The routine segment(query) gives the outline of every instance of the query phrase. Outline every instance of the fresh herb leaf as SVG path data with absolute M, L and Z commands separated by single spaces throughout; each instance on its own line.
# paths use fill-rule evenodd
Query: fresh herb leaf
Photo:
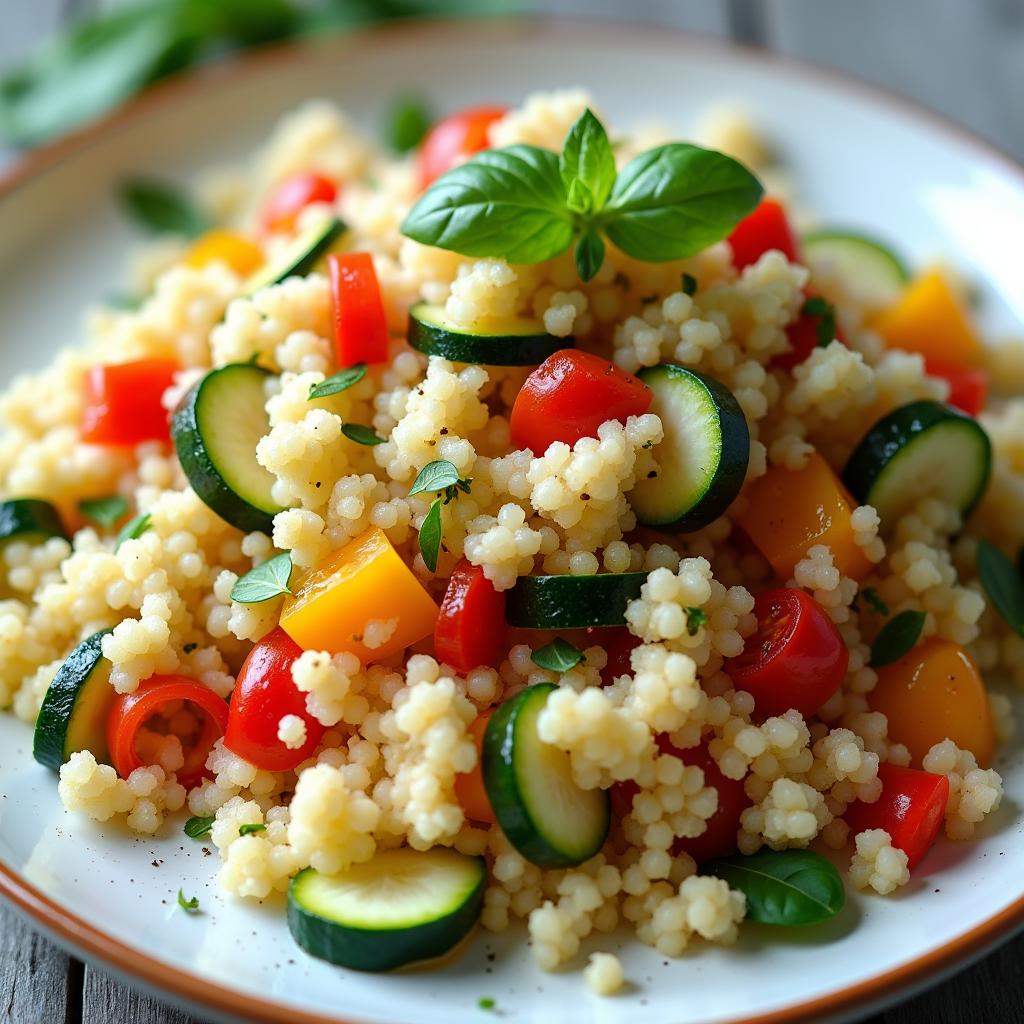
M 683 272 L 681 280 L 681 290 L 688 296 L 693 296 L 697 290 L 698 283 L 695 277 L 691 274 Z
M 687 607 L 685 610 L 687 618 L 687 632 L 690 637 L 696 636 L 700 628 L 707 624 L 708 619 L 706 614 L 700 607 Z
M 364 378 L 368 369 L 366 363 L 358 363 L 350 367 L 342 370 L 326 379 L 318 384 L 311 385 L 308 396 L 308 400 L 312 400 L 327 397 L 344 391 L 352 387 Z
M 616 175 L 615 156 L 603 126 L 590 109 L 585 109 L 567 133 L 559 160 L 559 169 L 569 209 L 579 213 L 596 213 L 604 207 L 615 181 Z
M 575 264 L 581 280 L 585 282 L 590 281 L 599 271 L 604 259 L 605 247 L 604 241 L 596 231 L 589 229 L 582 234 L 577 242 L 574 253 Z
M 415 96 L 404 96 L 397 99 L 387 115 L 387 140 L 392 149 L 399 154 L 407 153 L 418 146 L 431 128 L 433 118 L 423 101 Z
M 634 259 L 654 262 L 686 258 L 725 238 L 740 220 L 755 209 L 763 192 L 758 180 L 738 162 L 723 154 L 688 144 L 670 143 L 645 152 L 630 161 L 618 175 L 607 206 L 598 218 L 612 242 Z
M 215 820 L 215 816 L 194 816 L 189 818 L 184 825 L 184 832 L 190 838 L 197 840 L 209 835 Z
M 236 581 L 230 595 L 232 601 L 243 604 L 254 604 L 263 602 L 283 594 L 291 594 L 289 584 L 293 567 L 290 553 L 285 552 L 271 558 L 252 569 Z
M 238 831 L 240 837 L 265 831 L 267 827 L 265 824 L 257 823 L 247 823 L 240 826 Z
M 558 673 L 568 672 L 584 660 L 584 654 L 573 645 L 560 637 L 556 637 L 552 642 L 532 653 L 531 660 L 541 668 Z
M 439 498 L 434 500 L 419 530 L 419 546 L 425 564 L 431 572 L 436 571 L 441 544 L 443 531 L 441 508 L 443 501 Z
M 386 439 L 381 437 L 374 432 L 371 428 L 364 425 L 352 423 L 344 423 L 341 428 L 341 432 L 345 437 L 354 442 L 366 446 L 374 446 L 386 443 Z
M 977 566 L 980 579 L 989 601 L 1006 623 L 1020 635 L 1024 635 L 1024 581 L 1006 556 L 987 540 L 980 539 L 977 548 Z
M 406 216 L 401 228 L 403 234 L 419 242 L 473 257 L 502 257 L 513 263 L 538 263 L 565 252 L 573 240 L 574 226 L 564 198 L 558 158 L 554 153 L 533 146 L 517 145 L 501 149 L 486 150 L 437 179 Z
M 750 856 L 739 856 L 710 862 L 703 867 L 727 882 L 731 888 L 743 893 L 746 897 L 747 919 L 770 925 L 811 925 L 826 920 L 839 912 L 845 904 L 845 891 L 841 877 L 831 862 L 813 851 L 793 849 L 782 851 L 763 850 Z
M 489 997 L 480 997 L 477 1004 L 480 1009 L 485 1010 L 493 1010 L 496 1006 L 496 999 Z
M 888 616 L 890 611 L 888 605 L 883 601 L 874 587 L 867 587 L 860 590 L 860 595 L 868 606 L 875 612 L 884 616 Z
M 193 914 L 199 911 L 200 904 L 197 896 L 187 900 L 184 895 L 183 890 L 179 888 L 177 896 L 177 900 L 179 907 L 187 913 Z
M 117 495 L 107 497 L 80 501 L 78 505 L 79 511 L 86 517 L 103 528 L 111 528 L 124 514 L 128 508 L 128 502 L 122 497 Z
M 800 311 L 802 315 L 819 318 L 816 328 L 817 347 L 826 347 L 836 338 L 836 317 L 834 307 L 821 296 L 813 296 L 806 299 Z
M 142 226 L 154 233 L 172 233 L 193 237 L 202 233 L 210 227 L 208 219 L 181 193 L 167 184 L 137 179 L 124 182 L 120 188 L 119 197 L 126 211 Z
M 870 662 L 871 667 L 879 667 L 892 663 L 907 654 L 915 645 L 921 633 L 926 617 L 926 612 L 911 609 L 903 611 L 886 623 L 876 637 L 872 646 Z
M 461 479 L 458 471 L 454 464 L 446 460 L 435 460 L 423 467 L 414 481 L 409 491 L 410 496 L 424 492 L 441 492 L 459 484 Z
M 111 309 L 127 312 L 134 312 L 141 308 L 143 301 L 142 297 L 125 293 L 115 293 L 107 296 L 103 301 L 104 305 Z
M 118 533 L 115 546 L 115 553 L 123 543 L 128 540 L 137 539 L 145 533 L 151 526 L 151 514 L 147 512 L 135 517 L 127 522 Z

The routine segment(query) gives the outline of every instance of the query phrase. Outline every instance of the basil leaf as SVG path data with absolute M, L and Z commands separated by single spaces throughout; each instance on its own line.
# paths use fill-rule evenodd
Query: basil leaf
M 919 637 L 926 618 L 926 612 L 915 610 L 905 610 L 886 623 L 876 637 L 871 650 L 870 667 L 879 667 L 889 664 L 901 658 L 913 648 Z
M 198 897 L 193 897 L 187 900 L 184 895 L 183 890 L 179 888 L 177 896 L 177 900 L 179 907 L 187 913 L 196 913 L 200 907 Z
M 819 318 L 816 328 L 817 347 L 827 347 L 836 336 L 836 319 L 834 307 L 821 296 L 812 296 L 805 301 L 801 309 L 801 315 Z
M 579 178 L 572 180 L 566 191 L 566 205 L 571 212 L 584 214 L 590 212 L 594 204 L 593 196 L 589 189 Z
M 486 150 L 437 179 L 406 216 L 401 228 L 403 234 L 419 242 L 473 257 L 501 257 L 513 263 L 538 263 L 564 252 L 573 240 L 574 228 L 565 203 L 556 154 L 530 145 L 516 145 L 502 149 Z
M 888 616 L 890 611 L 888 606 L 879 596 L 877 590 L 873 587 L 867 587 L 860 591 L 860 595 L 868 606 L 875 612 L 884 616 Z
M 140 309 L 144 301 L 142 297 L 125 293 L 116 293 L 108 295 L 103 301 L 103 304 L 110 309 L 126 312 L 134 312 Z
M 708 863 L 702 868 L 725 880 L 731 888 L 744 893 L 747 904 L 747 919 L 770 925 L 809 925 L 819 923 L 837 914 L 845 904 L 845 892 L 843 883 L 835 867 L 824 857 L 809 850 L 791 850 L 779 851 L 763 850 L 750 856 L 738 856 Z
M 449 460 L 434 460 L 422 468 L 409 490 L 409 496 L 424 492 L 439 492 L 458 485 L 461 479 L 457 469 Z
M 285 552 L 271 558 L 255 567 L 237 580 L 232 589 L 230 596 L 232 601 L 243 604 L 254 604 L 269 600 L 282 594 L 292 593 L 289 587 L 290 578 L 293 568 L 290 553 Z
M 557 636 L 552 642 L 532 653 L 531 659 L 535 664 L 544 669 L 559 673 L 568 672 L 584 660 L 584 655 L 574 645 Z
M 1024 635 L 1024 581 L 1009 560 L 987 540 L 982 539 L 978 542 L 976 559 L 979 576 L 989 601 L 1006 623 L 1020 635 Z
M 685 295 L 692 297 L 696 293 L 698 284 L 696 278 L 691 274 L 683 272 L 681 282 L 681 289 Z
M 480 997 L 477 1002 L 478 1008 L 485 1010 L 493 1010 L 496 1006 L 496 1000 L 491 997 Z
M 588 107 L 579 117 L 568 132 L 559 161 L 559 170 L 569 208 L 582 213 L 599 211 L 605 205 L 616 178 L 616 170 L 614 154 L 603 125 Z M 578 190 L 576 194 L 589 200 L 583 205 L 573 201 L 574 187 L 578 183 L 585 192 Z
M 387 125 L 387 140 L 392 149 L 399 154 L 404 154 L 416 148 L 430 130 L 433 120 L 425 104 L 417 96 L 405 96 L 398 99 L 394 104 L 388 114 Z
M 116 552 L 119 548 L 126 540 L 137 539 L 151 527 L 151 514 L 147 512 L 135 517 L 124 525 L 118 533 L 114 550 Z
M 386 439 L 381 437 L 374 432 L 371 428 L 364 425 L 351 423 L 344 423 L 341 428 L 341 432 L 345 437 L 354 442 L 366 446 L 374 446 L 386 443 Z
M 201 817 L 195 816 L 189 818 L 184 825 L 184 832 L 189 838 L 196 839 L 203 838 L 209 834 L 215 821 L 215 815 Z
M 311 385 L 308 396 L 308 400 L 312 400 L 326 397 L 343 392 L 361 381 L 366 375 L 368 369 L 366 363 L 357 363 L 350 367 L 342 370 L 318 384 Z
M 695 607 L 687 607 L 685 610 L 687 618 L 687 632 L 690 637 L 696 636 L 699 631 L 708 621 L 706 613 L 701 608 Z
M 578 274 L 583 282 L 591 280 L 599 271 L 605 257 L 605 243 L 595 230 L 589 229 L 582 234 L 577 243 L 574 253 L 574 259 Z
M 628 255 L 644 261 L 665 261 L 688 257 L 725 238 L 740 220 L 756 208 L 763 191 L 757 179 L 738 162 L 723 154 L 688 144 L 672 143 L 652 149 L 634 158 L 619 174 L 606 207 L 599 219 L 611 241 Z
M 432 573 L 436 570 L 441 545 L 443 530 L 441 510 L 442 502 L 440 498 L 434 500 L 419 530 L 419 546 L 425 564 Z
M 191 202 L 188 198 L 171 186 L 159 182 L 134 179 L 123 183 L 120 188 L 119 197 L 124 208 L 141 226 L 154 233 L 172 233 L 193 237 L 202 233 L 210 227 L 209 221 Z
M 248 823 L 240 825 L 238 831 L 240 837 L 265 831 L 267 827 L 265 824 L 257 823 Z
M 117 495 L 107 497 L 80 501 L 77 506 L 80 512 L 95 523 L 104 528 L 111 528 L 124 514 L 128 508 L 128 502 L 122 497 Z

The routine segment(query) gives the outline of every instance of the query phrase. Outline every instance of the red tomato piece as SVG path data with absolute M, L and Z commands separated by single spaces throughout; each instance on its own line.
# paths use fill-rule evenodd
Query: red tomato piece
M 798 319 L 785 328 L 792 350 L 774 356 L 771 361 L 771 367 L 789 370 L 805 361 L 820 343 L 819 332 L 823 318 L 823 314 L 802 312 Z M 836 326 L 834 333 L 835 339 L 845 343 L 841 330 Z M 817 297 L 814 292 L 809 292 L 805 294 L 807 301 Z
M 143 725 L 169 703 L 185 701 L 204 713 L 202 728 L 197 739 L 190 743 L 185 751 L 185 765 L 176 773 L 178 782 L 187 788 L 193 788 L 206 774 L 205 762 L 214 743 L 225 731 L 228 719 L 228 704 L 202 683 L 179 675 L 157 675 L 141 682 L 134 692 L 117 695 L 111 707 L 107 721 L 107 741 L 113 764 L 121 778 L 127 778 L 135 769 L 145 766 L 136 748 L 139 731 Z
M 325 727 L 306 710 L 306 695 L 297 689 L 291 675 L 292 664 L 304 651 L 278 626 L 259 641 L 250 652 L 240 670 L 232 697 L 224 742 L 228 749 L 264 771 L 289 771 L 311 755 L 325 733 Z M 300 748 L 290 749 L 277 737 L 280 720 L 287 715 L 296 715 L 306 724 L 306 740 Z
M 467 109 L 444 118 L 433 126 L 421 144 L 418 156 L 420 184 L 423 190 L 435 180 L 476 153 L 489 147 L 488 132 L 490 125 L 504 116 L 509 108 L 497 105 L 485 105 Z
M 333 203 L 338 195 L 337 185 L 329 179 L 314 172 L 304 171 L 294 174 L 284 179 L 272 190 L 264 204 L 261 215 L 261 224 L 266 231 L 288 231 L 292 226 L 299 213 L 308 206 L 316 202 Z
M 985 408 L 988 388 L 988 374 L 984 369 L 964 367 L 932 359 L 925 359 L 926 373 L 930 376 L 946 380 L 950 386 L 950 392 L 947 403 L 975 418 Z
M 631 655 L 633 650 L 643 642 L 624 627 L 591 627 L 586 630 L 586 645 L 599 645 L 606 651 L 608 661 L 601 673 L 602 685 L 611 685 L 615 679 L 623 675 L 632 675 Z
M 758 261 L 766 251 L 780 250 L 789 262 L 798 262 L 798 247 L 784 209 L 778 201 L 771 199 L 763 199 L 757 208 L 737 225 L 728 239 L 732 249 L 734 266 L 739 270 Z
M 169 442 L 169 413 L 161 403 L 163 394 L 171 384 L 179 367 L 175 360 L 167 358 L 147 358 L 126 363 L 91 366 L 86 373 L 84 384 L 85 397 L 81 432 L 82 440 L 88 443 L 110 445 L 132 445 L 153 440 Z
M 517 448 L 528 448 L 537 455 L 542 455 L 553 442 L 560 441 L 572 445 L 582 437 L 596 437 L 599 425 L 613 419 L 623 422 L 631 415 L 641 415 L 647 412 L 652 402 L 652 394 L 647 385 L 601 357 L 574 349 L 564 349 L 552 354 L 528 376 L 514 403 L 510 419 L 511 439 Z
M 850 805 L 843 817 L 850 826 L 851 838 L 865 830 L 882 829 L 889 833 L 893 845 L 907 853 L 909 870 L 913 870 L 932 846 L 943 823 L 949 794 L 949 782 L 945 776 L 910 768 L 883 763 L 877 771 L 883 787 L 879 800 L 870 804 L 858 801 Z
M 327 261 L 330 275 L 336 354 L 340 367 L 348 367 L 361 362 L 370 364 L 387 362 L 388 356 L 388 330 L 382 296 L 371 255 L 366 252 L 330 254 Z
M 505 635 L 505 594 L 497 591 L 484 574 L 483 569 L 463 559 L 454 568 L 435 627 L 435 653 L 438 659 L 450 665 L 460 672 L 467 672 L 479 666 L 497 666 L 503 650 Z
M 816 713 L 840 687 L 848 666 L 849 653 L 835 625 L 821 606 L 802 590 L 795 588 L 778 588 L 762 593 L 756 600 L 754 609 L 758 623 L 757 632 L 747 639 L 744 652 L 726 661 L 724 669 L 737 687 L 750 693 L 755 699 L 757 715 L 763 719 L 794 709 L 807 718 Z

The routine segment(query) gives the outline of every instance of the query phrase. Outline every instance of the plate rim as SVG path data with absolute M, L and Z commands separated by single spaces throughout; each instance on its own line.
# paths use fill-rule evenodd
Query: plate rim
M 826 82 L 871 103 L 896 109 L 911 119 L 922 122 L 1001 167 L 1024 192 L 1024 165 L 1008 152 L 945 115 L 853 75 L 804 59 L 781 54 L 759 46 L 682 28 L 633 24 L 608 18 L 523 16 L 507 18 L 415 18 L 388 25 L 369 26 L 316 39 L 271 44 L 221 63 L 175 74 L 151 87 L 103 118 L 21 156 L 0 174 L 0 202 L 7 201 L 21 186 L 142 120 L 151 110 L 168 106 L 178 100 L 299 59 L 311 49 L 326 51 L 416 34 L 421 41 L 423 32 L 480 32 L 561 35 L 578 39 L 581 33 L 627 35 L 631 43 L 684 53 L 697 48 L 740 63 L 783 68 L 811 81 Z M 386 1018 L 331 1018 L 269 998 L 256 997 L 158 959 L 118 940 L 82 917 L 68 911 L 4 863 L 0 862 L 0 896 L 61 944 L 179 1003 L 260 1024 L 275 1024 L 285 1018 L 293 1024 L 386 1024 Z M 960 936 L 927 953 L 851 985 L 759 1015 L 731 1017 L 721 1024 L 804 1024 L 847 1015 L 891 1002 L 967 965 L 1024 928 L 1024 895 Z

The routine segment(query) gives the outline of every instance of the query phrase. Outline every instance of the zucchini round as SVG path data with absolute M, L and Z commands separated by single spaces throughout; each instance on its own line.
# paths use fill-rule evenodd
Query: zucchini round
M 574 782 L 568 753 L 540 740 L 536 722 L 551 693 L 558 688 L 552 684 L 540 684 L 529 687 L 501 705 L 488 722 L 482 749 L 482 775 L 489 800 L 502 831 L 524 858 L 544 868 L 564 868 L 581 864 L 598 853 L 604 844 L 610 827 L 610 802 L 608 792 L 600 789 L 583 790 Z
M 983 495 L 991 470 L 991 444 L 987 434 L 976 420 L 946 405 L 928 400 L 921 400 L 895 409 L 875 424 L 852 453 L 843 473 L 843 482 L 858 500 L 875 507 L 884 523 L 889 524 L 924 498 L 933 497 L 956 507 L 965 518 Z
M 659 467 L 657 477 L 640 480 L 627 497 L 641 525 L 680 532 L 697 531 L 721 516 L 737 497 L 746 477 L 751 442 L 746 418 L 732 393 L 716 380 L 675 364 L 668 363 L 642 370 L 637 376 L 653 390 L 652 410 L 662 421 L 665 437 L 653 451 Z
M 638 597 L 647 576 L 646 571 L 572 576 L 568 575 L 554 576 L 533 575 L 521 577 L 506 596 L 506 622 L 513 627 L 557 630 L 564 629 L 625 625 L 625 613 L 628 602 Z
M 327 876 L 307 867 L 292 880 L 288 896 L 288 924 L 294 940 L 310 955 L 350 969 L 365 971 L 385 971 L 418 961 L 439 957 L 450 951 L 474 928 L 482 909 L 487 870 L 483 857 L 470 857 L 447 848 L 435 848 L 425 852 L 404 848 L 378 852 L 369 862 L 354 865 L 338 875 Z
M 812 268 L 827 267 L 837 272 L 851 290 L 872 300 L 878 305 L 888 305 L 896 299 L 910 278 L 909 271 L 901 259 L 881 242 L 861 233 L 832 229 L 823 229 L 806 234 L 802 240 L 802 247 L 805 260 Z
M 27 498 L 14 498 L 0 502 L 0 546 L 11 540 L 22 540 L 34 542 L 42 542 L 52 537 L 68 538 L 56 508 L 50 503 L 41 499 Z
M 282 282 L 290 277 L 306 275 L 312 271 L 318 261 L 327 254 L 333 244 L 348 228 L 338 217 L 332 217 L 297 236 L 278 257 L 251 275 L 243 285 L 243 294 L 251 295 L 265 287 Z
M 68 656 L 58 671 L 45 694 L 36 722 L 33 741 L 33 756 L 37 762 L 57 771 L 74 753 L 85 750 L 91 751 L 99 763 L 110 763 L 106 737 L 107 718 L 116 694 L 109 681 L 111 665 L 102 655 L 101 645 L 106 630 L 96 633 L 81 642 Z
M 452 361 L 488 365 L 521 366 L 539 365 L 556 351 L 574 347 L 573 338 L 559 338 L 547 333 L 540 321 L 524 318 L 510 319 L 496 328 L 477 331 L 451 325 L 442 306 L 420 303 L 409 310 L 408 343 L 425 354 L 439 356 Z
M 183 397 L 172 418 L 171 432 L 182 468 L 196 494 L 222 519 L 241 530 L 271 533 L 273 516 L 283 508 L 272 497 L 273 475 L 256 461 L 256 443 L 271 430 L 265 408 L 264 386 L 270 372 L 254 364 L 232 364 L 209 372 Z

